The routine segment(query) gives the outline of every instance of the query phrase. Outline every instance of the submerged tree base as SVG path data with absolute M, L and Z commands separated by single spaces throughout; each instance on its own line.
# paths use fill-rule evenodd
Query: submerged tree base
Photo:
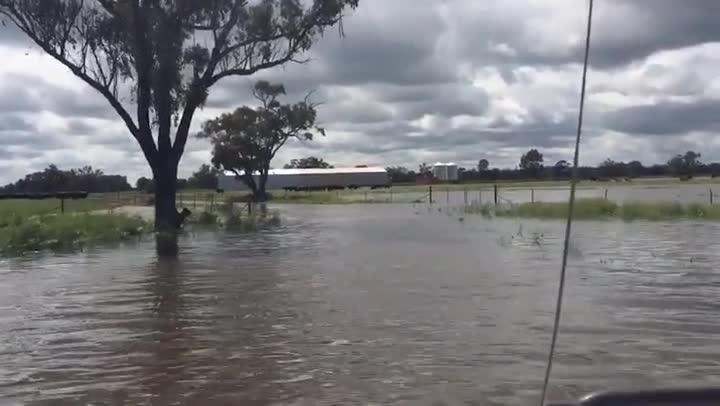
M 62 215 L 55 214 L 28 216 L 15 216 L 5 219 L 0 226 L 0 253 L 7 255 L 21 255 L 25 253 L 45 250 L 54 251 L 71 251 L 98 243 L 126 241 L 136 239 L 143 235 L 151 232 L 153 226 L 143 219 L 122 214 L 106 213 L 101 214 L 91 213 L 74 213 Z
M 581 220 L 593 220 L 620 219 L 626 221 L 640 220 L 657 221 L 691 219 L 699 220 L 720 221 L 720 205 L 707 205 L 695 203 L 684 205 L 680 203 L 668 202 L 628 202 L 621 204 L 602 199 L 580 199 L 575 202 L 574 218 Z M 568 214 L 568 202 L 562 202 L 548 203 L 539 202 L 500 207 L 495 207 L 488 205 L 475 205 L 466 207 L 465 212 L 469 214 L 479 214 L 484 216 L 540 218 L 556 219 L 567 218 Z

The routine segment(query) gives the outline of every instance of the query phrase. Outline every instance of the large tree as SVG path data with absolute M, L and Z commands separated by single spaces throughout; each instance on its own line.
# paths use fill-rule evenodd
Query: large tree
M 489 167 L 489 161 L 486 159 L 480 159 L 478 162 L 477 168 L 479 172 L 481 172 L 486 171 Z
M 316 113 L 315 105 L 306 97 L 304 101 L 293 104 L 280 104 L 278 97 L 285 94 L 285 88 L 281 85 L 259 80 L 254 87 L 253 94 L 260 103 L 258 108 L 243 106 L 231 113 L 224 114 L 203 124 L 203 130 L 198 136 L 202 138 L 209 138 L 213 146 L 212 161 L 215 166 L 234 173 L 238 179 L 245 183 L 252 192 L 256 201 L 263 201 L 267 200 L 266 185 L 272 160 L 280 149 L 291 139 L 313 140 L 313 130 L 325 135 L 324 129 L 315 127 Z
M 296 159 L 292 159 L 289 163 L 284 166 L 285 169 L 304 169 L 319 168 L 323 169 L 332 168 L 334 167 L 328 163 L 322 158 L 311 156 L 304 158 Z
M 688 151 L 683 155 L 677 155 L 668 161 L 668 167 L 673 174 L 682 178 L 692 178 L 701 166 L 702 164 L 699 159 L 702 155 L 693 151 Z
M 532 176 L 539 177 L 543 167 L 543 155 L 536 149 L 530 149 L 529 151 L 521 156 L 520 164 L 520 168 L 524 170 Z
M 222 174 L 220 170 L 211 166 L 203 163 L 198 170 L 192 174 L 192 175 L 188 180 L 187 185 L 189 188 L 200 189 L 217 189 L 218 185 L 218 177 Z
M 175 200 L 178 165 L 183 154 L 194 113 L 206 102 L 210 88 L 226 77 L 251 75 L 261 70 L 299 60 L 325 29 L 338 23 L 347 7 L 355 8 L 360 0 L 202 0 L 0 0 L 0 16 L 16 26 L 43 50 L 102 95 L 117 113 L 139 145 L 152 170 L 156 186 L 155 211 L 156 228 L 162 231 L 175 231 L 182 225 L 184 215 L 177 211 Z

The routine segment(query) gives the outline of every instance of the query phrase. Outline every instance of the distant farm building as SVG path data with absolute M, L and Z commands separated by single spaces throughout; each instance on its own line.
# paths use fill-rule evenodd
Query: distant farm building
M 458 165 L 454 163 L 441 163 L 439 162 L 433 165 L 432 170 L 433 175 L 437 180 L 442 181 L 454 181 L 458 180 Z
M 366 187 L 376 188 L 389 186 L 389 179 L 386 169 L 378 167 L 353 167 L 355 168 L 301 169 L 270 169 L 266 186 L 266 190 L 311 190 L 355 188 Z M 226 191 L 241 190 L 248 190 L 247 186 L 231 172 L 226 172 L 219 180 L 218 187 Z M 253 177 L 258 181 L 259 176 L 257 174 Z

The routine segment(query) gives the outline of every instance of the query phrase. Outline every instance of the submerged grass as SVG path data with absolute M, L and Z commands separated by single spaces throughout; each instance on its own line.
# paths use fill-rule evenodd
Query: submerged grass
M 15 216 L 13 222 L 0 227 L 0 253 L 7 255 L 21 255 L 28 252 L 48 250 L 55 251 L 62 251 L 80 249 L 88 245 L 104 242 L 115 242 L 136 239 L 152 230 L 151 224 L 138 217 L 133 217 L 122 214 L 113 214 L 72 213 L 62 215 L 50 214 L 21 217 Z
M 580 199 L 575 202 L 574 218 L 582 220 L 598 220 L 618 218 L 627 221 L 640 220 L 657 221 L 690 219 L 720 221 L 720 205 L 713 205 L 693 204 L 685 205 L 673 202 L 628 202 L 620 204 L 602 199 Z M 566 218 L 568 214 L 568 202 L 547 203 L 538 202 L 536 203 L 526 203 L 505 207 L 496 208 L 488 205 L 477 205 L 465 207 L 465 212 L 469 214 L 479 214 L 484 216 L 541 218 L 556 219 Z

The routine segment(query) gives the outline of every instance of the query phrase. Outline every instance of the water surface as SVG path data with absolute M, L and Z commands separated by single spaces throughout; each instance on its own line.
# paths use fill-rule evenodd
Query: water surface
M 183 240 L 182 255 L 177 261 L 157 261 L 151 241 L 69 255 L 39 257 L 0 262 L 0 403 L 50 404 L 67 403 L 302 405 L 367 404 L 487 405 L 536 404 L 547 352 L 560 259 L 562 223 L 464 217 L 426 206 L 351 205 L 347 206 L 283 206 L 284 225 L 276 230 L 252 235 L 193 233 Z M 716 271 L 720 259 L 719 224 L 689 222 L 661 223 L 577 222 L 571 253 L 567 298 L 551 395 L 557 399 L 569 399 L 587 391 L 614 387 L 720 384 L 720 276 Z

